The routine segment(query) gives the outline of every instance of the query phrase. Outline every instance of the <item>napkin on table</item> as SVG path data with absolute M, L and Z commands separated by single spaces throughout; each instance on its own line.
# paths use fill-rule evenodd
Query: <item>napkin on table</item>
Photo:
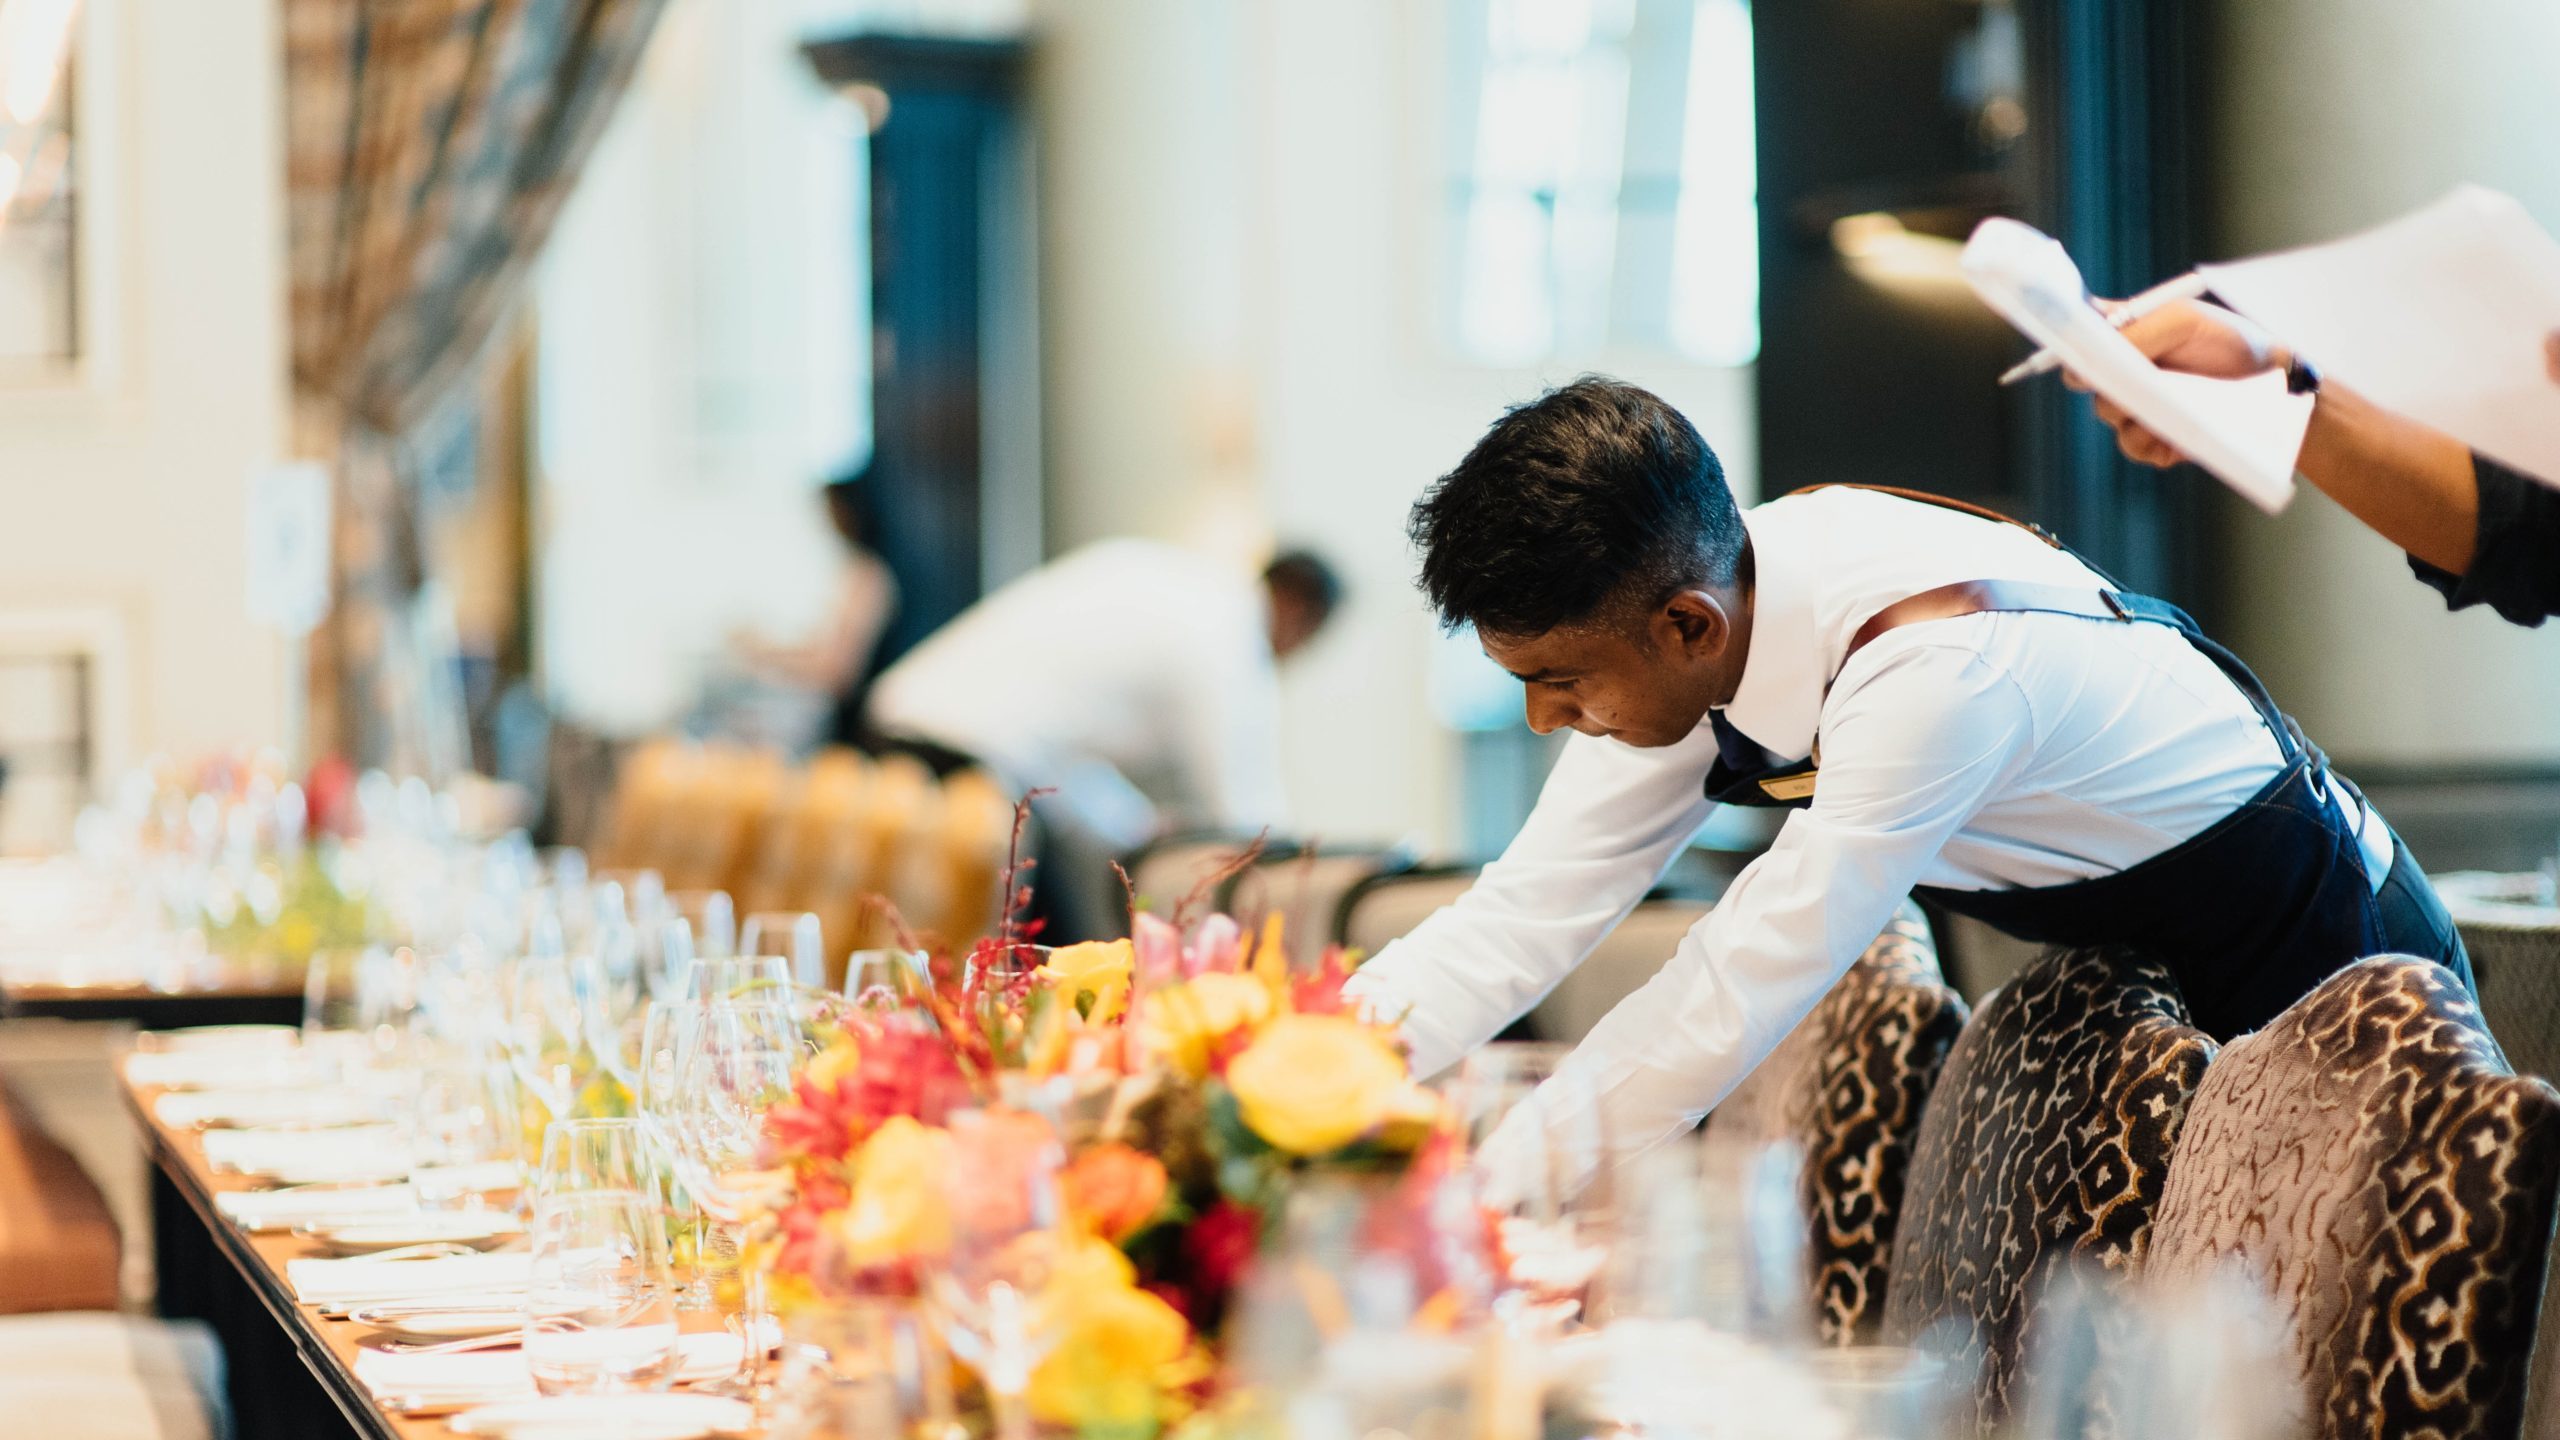
M 290 1230 L 303 1225 L 317 1225 L 342 1220 L 366 1220 L 417 1212 L 419 1208 L 414 1192 L 406 1184 L 354 1188 L 319 1187 L 268 1191 L 218 1192 L 214 1197 L 215 1208 L 233 1223 L 251 1232 Z
M 343 1308 L 396 1300 L 439 1298 L 468 1299 L 521 1292 L 531 1280 L 531 1256 L 521 1251 L 406 1260 L 296 1258 L 286 1262 L 287 1278 L 299 1302 Z

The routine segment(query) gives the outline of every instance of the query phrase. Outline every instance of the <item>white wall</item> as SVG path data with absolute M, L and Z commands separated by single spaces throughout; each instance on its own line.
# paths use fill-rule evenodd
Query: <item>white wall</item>
M 841 555 L 816 491 L 869 452 L 860 188 L 864 181 L 857 111 L 822 87 L 798 51 L 803 27 L 841 7 L 837 0 L 679 0 L 667 8 L 640 72 L 581 176 L 536 274 L 534 292 L 541 333 L 537 383 L 542 512 L 540 620 L 543 676 L 560 713 L 607 734 L 638 735 L 681 721 L 742 630 L 785 642 L 810 633 L 827 615 Z
M 2550 158 L 2560 122 L 2560 9 L 2546 0 L 2465 0 L 2415 6 L 2399 0 L 2227 0 L 2212 38 L 2223 53 L 2210 137 L 2220 159 L 2213 200 L 2224 225 L 2212 248 L 2235 255 L 2333 237 L 2416 207 L 2466 179 L 2514 193 L 2545 227 L 2560 231 L 2560 167 Z M 2236 572 L 2242 582 L 2236 645 L 2326 748 L 2345 759 L 2418 763 L 2560 760 L 2560 638 L 2506 626 L 2484 609 L 2450 617 L 2434 594 L 2411 581 L 2400 554 L 2308 488 L 2282 518 L 2233 514 Z
M 251 473 L 281 457 L 288 395 L 283 319 L 280 43 L 273 0 L 89 0 L 91 36 L 104 42 L 81 81 L 90 102 L 75 120 L 99 163 L 84 168 L 83 221 L 99 227 L 96 270 L 101 368 L 61 387 L 0 388 L 0 608 L 91 607 L 118 617 L 131 642 L 129 713 L 130 755 L 104 757 L 110 766 L 151 752 L 285 741 L 297 682 L 285 643 L 247 618 L 245 516 Z
M 1242 559 L 1273 539 L 1317 545 L 1342 566 L 1353 595 L 1331 633 L 1288 669 L 1285 716 L 1292 802 L 1300 829 L 1336 839 L 1448 838 L 1455 741 L 1431 719 L 1422 688 L 1440 637 L 1413 590 L 1404 512 L 1422 487 L 1452 464 L 1504 407 L 1587 368 L 1615 369 L 1679 403 L 1722 454 L 1746 495 L 1753 479 L 1750 373 L 1592 355 L 1538 373 L 1467 365 L 1441 347 L 1430 312 L 1440 189 L 1439 7 L 1428 0 L 1051 0 L 1035 7 L 1043 175 L 1051 546 L 1129 531 L 1183 539 Z

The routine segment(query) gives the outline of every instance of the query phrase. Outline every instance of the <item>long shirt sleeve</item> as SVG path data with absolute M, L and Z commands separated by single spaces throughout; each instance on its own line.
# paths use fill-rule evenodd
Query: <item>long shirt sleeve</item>
M 2456 575 L 2411 556 L 2408 563 L 2418 579 L 2443 595 L 2453 611 L 2486 603 L 2509 622 L 2534 628 L 2560 610 L 2560 492 L 2492 459 L 2474 453 L 2473 460 L 2479 499 L 2474 557 L 2465 574 Z

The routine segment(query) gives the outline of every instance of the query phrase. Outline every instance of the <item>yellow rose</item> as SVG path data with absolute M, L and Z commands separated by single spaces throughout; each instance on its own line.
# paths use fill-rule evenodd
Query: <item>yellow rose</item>
M 1258 1025 L 1271 1016 L 1274 1002 L 1271 988 L 1251 976 L 1211 971 L 1185 983 L 1149 992 L 1143 1003 L 1143 1026 L 1150 1049 L 1165 1056 L 1187 1076 L 1196 1079 L 1209 1073 L 1216 1043 L 1243 1026 Z
M 1052 950 L 1038 974 L 1073 1004 L 1090 996 L 1085 1013 L 1088 1020 L 1103 1024 L 1119 1016 L 1129 993 L 1135 953 L 1130 940 L 1108 942 L 1086 942 Z
M 1165 1389 L 1192 1379 L 1190 1331 L 1180 1314 L 1160 1298 L 1136 1287 L 1133 1268 L 1117 1248 L 1094 1238 L 1062 1240 L 1055 1268 L 1041 1296 L 1047 1332 L 1055 1342 L 1032 1375 L 1026 1397 L 1032 1413 L 1043 1422 L 1086 1432 L 1150 1429 L 1161 1414 Z
M 1275 1148 L 1301 1155 L 1317 1155 L 1341 1148 L 1374 1130 L 1403 1104 L 1410 1086 L 1405 1063 L 1377 1029 L 1347 1016 L 1291 1014 L 1274 1021 L 1229 1065 L 1226 1076 L 1247 1125 Z
M 884 1122 L 862 1147 L 853 1165 L 851 1202 L 833 1218 L 838 1242 L 855 1265 L 870 1265 L 944 1253 L 949 1241 L 948 1207 L 944 1181 L 950 1142 L 948 1133 L 900 1115 Z

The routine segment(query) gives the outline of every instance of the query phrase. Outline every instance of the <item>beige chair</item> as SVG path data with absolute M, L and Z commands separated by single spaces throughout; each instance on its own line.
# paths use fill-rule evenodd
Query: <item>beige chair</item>
M 1199 831 L 1162 837 L 1122 860 L 1139 906 L 1158 916 L 1173 920 L 1178 910 L 1188 910 L 1181 918 L 1191 921 L 1222 906 L 1227 877 L 1256 843 L 1258 836 L 1217 831 Z
M 1658 899 L 1642 902 L 1529 1013 L 1529 1022 L 1541 1038 L 1568 1042 L 1579 1041 L 1611 1009 L 1658 973 L 1674 954 L 1683 938 L 1712 908 L 1701 901 Z
M 33 1114 L 12 1095 L 0 1089 L 0 1313 L 115 1309 L 119 1302 L 120 1236 L 105 1199 L 75 1158 L 41 1128 Z
M 1400 851 L 1346 847 L 1320 847 L 1277 854 L 1268 853 L 1236 875 L 1227 885 L 1220 907 L 1248 926 L 1261 924 L 1263 916 L 1276 912 L 1283 917 L 1286 950 L 1297 963 L 1312 963 L 1326 945 L 1334 941 L 1336 919 L 1345 898 L 1358 886 L 1376 876 L 1398 873 L 1411 867 L 1412 859 Z
M 2516 1076 L 2479 1020 L 2477 1006 L 2441 966 L 2409 956 L 2379 956 L 2336 974 L 2262 1030 L 2229 1043 L 2196 1092 L 2153 1224 L 2145 1283 L 2177 1287 L 2234 1264 L 2258 1280 L 2285 1314 L 2307 1433 L 2328 1437 L 2438 1436 L 2446 1440 L 2504 1440 L 2519 1434 L 2560 1174 L 2560 1093 L 2542 1079 Z
M 1737 1163 L 1770 1143 L 1793 1142 L 1804 1154 L 1801 1183 L 1816 1331 L 1823 1343 L 1842 1346 L 1874 1342 L 1882 1327 L 1894 1241 L 1921 1115 L 1968 1014 L 1965 1003 L 1941 978 L 1926 920 L 1909 903 L 1801 1024 L 1707 1117 L 1703 1142 L 1711 1156 L 1728 1151 Z
M 1473 884 L 1478 872 L 1474 866 L 1414 868 L 1371 877 L 1350 887 L 1337 908 L 1333 932 L 1336 941 L 1365 955 L 1374 955 L 1460 896 Z
M 1978 1009 L 1954 1044 L 1922 1117 L 1894 1242 L 1883 1337 L 1892 1344 L 1928 1340 L 1975 1356 L 1971 1386 L 1977 1419 L 1986 1430 L 2004 1423 L 2018 1397 L 2021 1362 L 2042 1342 L 2038 1307 L 2054 1270 L 2069 1264 L 2121 1282 L 2141 1265 L 2183 1120 L 2216 1047 L 2196 1028 L 2166 967 L 2152 960 L 2089 949 L 2048 953 Z
M 112 1313 L 66 1313 L 0 1317 L 0 1432 L 13 1436 L 79 1437 L 83 1440 L 216 1440 L 228 1430 L 222 1423 L 224 1358 L 213 1336 L 201 1324 L 164 1322 Z

